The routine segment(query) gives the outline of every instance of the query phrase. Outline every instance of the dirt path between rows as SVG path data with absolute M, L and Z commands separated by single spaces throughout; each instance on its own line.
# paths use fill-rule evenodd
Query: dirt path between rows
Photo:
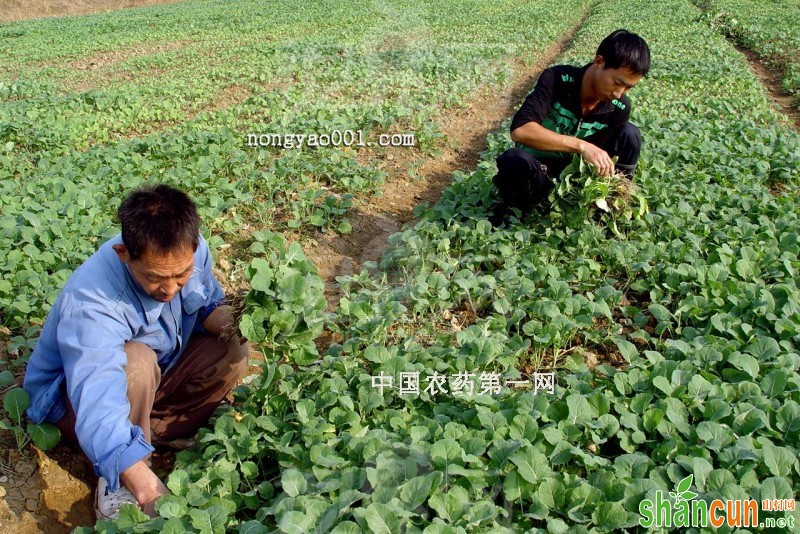
M 402 148 L 387 149 L 378 156 L 388 176 L 380 197 L 364 200 L 349 217 L 354 231 L 347 235 L 326 235 L 311 244 L 304 243 L 304 248 L 326 282 L 326 296 L 333 307 L 340 298 L 334 277 L 358 272 L 365 262 L 378 260 L 386 248 L 389 236 L 413 219 L 413 207 L 423 203 L 435 203 L 444 189 L 449 185 L 453 171 L 475 167 L 486 147 L 487 135 L 498 128 L 501 122 L 512 114 L 533 86 L 538 74 L 562 53 L 589 15 L 588 8 L 582 18 L 568 33 L 543 53 L 529 60 L 521 58 L 512 61 L 514 74 L 509 87 L 499 95 L 496 90 L 485 89 L 463 109 L 442 119 L 442 130 L 451 145 L 438 156 L 424 159 L 416 178 L 409 179 L 407 168 L 421 157 L 416 151 Z M 68 532 L 78 526 L 94 525 L 93 494 L 95 479 L 91 465 L 76 447 L 62 443 L 52 451 L 43 453 L 30 447 L 18 453 L 12 439 L 4 439 L 0 444 L 0 532 L 23 534 L 42 532 L 55 533 Z M 167 454 L 153 460 L 160 463 L 159 475 L 169 470 L 172 456 Z
M 765 87 L 768 93 L 770 99 L 778 110 L 789 118 L 793 124 L 795 129 L 800 131 L 800 110 L 797 106 L 796 98 L 784 89 L 782 83 L 783 73 L 776 69 L 770 67 L 757 53 L 742 47 L 734 43 L 734 45 L 747 59 L 751 70 Z
M 498 128 L 502 121 L 512 115 L 532 88 L 540 72 L 554 61 L 568 46 L 589 15 L 588 8 L 578 23 L 543 53 L 533 58 L 513 58 L 513 75 L 509 88 L 499 94 L 495 89 L 484 89 L 463 109 L 442 118 L 442 130 L 451 145 L 438 156 L 425 158 L 415 178 L 409 177 L 408 168 L 420 159 L 419 153 L 402 147 L 388 148 L 377 156 L 382 160 L 379 166 L 389 174 L 379 197 L 360 200 L 358 208 L 347 215 L 353 227 L 352 233 L 345 235 L 323 235 L 312 243 L 303 242 L 304 251 L 317 268 L 326 285 L 325 293 L 330 309 L 334 309 L 341 296 L 335 277 L 359 273 L 365 262 L 377 261 L 388 247 L 388 237 L 413 220 L 413 209 L 423 203 L 434 204 L 451 182 L 453 171 L 474 168 L 480 160 L 480 153 L 487 148 L 487 135 Z

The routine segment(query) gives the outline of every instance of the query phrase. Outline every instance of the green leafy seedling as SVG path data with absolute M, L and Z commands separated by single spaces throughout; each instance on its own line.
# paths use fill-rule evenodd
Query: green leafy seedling
M 28 394 L 23 388 L 13 388 L 7 392 L 3 400 L 3 406 L 10 420 L 3 421 L 2 429 L 13 431 L 15 436 L 17 447 L 20 451 L 27 444 L 28 438 L 22 426 L 22 421 L 25 411 L 30 406 L 30 399 Z
M 12 388 L 3 399 L 3 406 L 10 419 L 0 422 L 0 428 L 14 432 L 18 450 L 22 450 L 29 441 L 33 442 L 36 447 L 42 450 L 52 449 L 60 440 L 60 432 L 54 425 L 46 423 L 38 424 L 28 424 L 26 430 L 22 425 L 25 413 L 30 404 L 29 394 L 22 388 Z

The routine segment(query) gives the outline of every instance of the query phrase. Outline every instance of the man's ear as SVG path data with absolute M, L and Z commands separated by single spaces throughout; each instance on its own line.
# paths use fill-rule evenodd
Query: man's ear
M 123 244 L 116 244 L 112 246 L 112 247 L 121 261 L 126 264 L 130 262 L 130 255 L 125 245 Z
M 605 67 L 605 60 L 602 55 L 596 55 L 593 61 L 593 66 L 597 69 L 601 69 Z

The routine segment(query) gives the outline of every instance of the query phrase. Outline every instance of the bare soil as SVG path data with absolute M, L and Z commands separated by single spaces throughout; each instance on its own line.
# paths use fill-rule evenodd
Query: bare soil
M 172 51 L 186 47 L 192 41 L 177 41 L 157 44 L 148 44 L 142 43 L 135 46 L 103 53 L 94 56 L 86 57 L 69 62 L 67 66 L 72 69 L 82 71 L 88 71 L 106 69 L 125 61 L 139 57 L 147 56 Z
M 6 22 L 29 19 L 49 17 L 57 17 L 79 15 L 152 5 L 177 3 L 182 0 L 0 0 L 0 22 Z
M 103 52 L 73 60 L 66 64 L 66 67 L 80 74 L 80 78 L 76 80 L 67 80 L 63 82 L 65 89 L 74 92 L 82 92 L 119 83 L 134 82 L 140 79 L 143 74 L 141 69 L 125 69 L 122 64 L 133 59 L 164 54 L 185 49 L 193 45 L 194 41 L 183 40 L 174 42 L 152 43 L 141 43 L 121 49 Z M 57 68 L 63 67 L 59 61 L 41 63 L 41 69 L 50 66 Z M 163 72 L 157 69 L 148 69 L 145 75 L 150 78 Z
M 798 109 L 798 103 L 797 98 L 783 88 L 782 83 L 783 73 L 779 70 L 772 67 L 756 53 L 740 46 L 736 45 L 736 47 L 747 59 L 751 70 L 766 88 L 770 99 L 778 110 L 788 117 L 794 128 L 800 131 L 800 109 Z
M 92 526 L 94 516 L 91 492 L 86 482 L 93 479 L 92 468 L 81 452 L 63 443 L 52 452 L 44 453 L 30 447 L 19 453 L 13 446 L 3 448 L 0 469 L 4 473 L 0 478 L 0 527 L 0 531 L 21 534 L 42 532 L 65 533 L 78 526 Z

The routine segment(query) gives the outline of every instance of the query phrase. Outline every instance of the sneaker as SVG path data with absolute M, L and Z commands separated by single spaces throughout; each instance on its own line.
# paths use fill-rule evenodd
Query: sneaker
M 95 502 L 94 506 L 97 520 L 112 519 L 117 518 L 119 508 L 124 504 L 132 504 L 138 507 L 140 506 L 134 496 L 121 484 L 119 490 L 113 493 L 108 490 L 108 484 L 104 478 L 100 477 L 98 481 Z

